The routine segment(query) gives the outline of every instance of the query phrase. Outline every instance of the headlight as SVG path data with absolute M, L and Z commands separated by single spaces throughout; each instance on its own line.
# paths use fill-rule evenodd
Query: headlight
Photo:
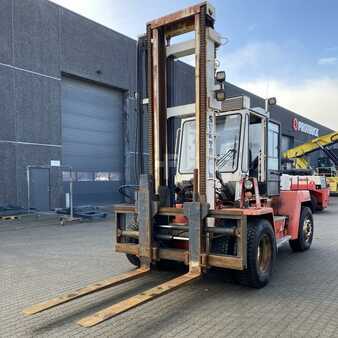
M 253 182 L 250 180 L 248 179 L 244 181 L 244 188 L 247 190 L 251 190 L 253 187 Z
M 268 99 L 268 102 L 269 106 L 273 106 L 277 104 L 277 100 L 276 97 L 272 97 Z
M 225 90 L 223 89 L 219 89 L 215 91 L 215 96 L 217 101 L 225 101 L 226 97 Z
M 225 71 L 218 71 L 215 76 L 216 80 L 216 81 L 220 82 L 224 82 L 226 78 L 226 76 Z

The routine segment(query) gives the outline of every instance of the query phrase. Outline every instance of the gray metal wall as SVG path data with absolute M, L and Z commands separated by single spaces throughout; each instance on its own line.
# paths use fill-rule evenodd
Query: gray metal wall
M 51 160 L 62 160 L 63 153 L 61 111 L 61 74 L 68 74 L 118 89 L 127 97 L 129 92 L 135 92 L 136 44 L 134 40 L 95 23 L 45 0 L 0 0 L 0 117 L 1 121 L 0 126 L 0 205 L 7 204 L 27 206 L 26 166 L 31 165 L 49 165 Z M 63 206 L 64 194 L 61 176 L 57 169 L 53 169 L 51 176 L 51 208 Z M 131 114 L 134 114 L 133 100 L 126 99 L 123 114 L 126 134 L 131 133 L 135 128 Z M 130 177 L 128 161 L 130 149 L 125 135 L 121 141 L 125 145 L 121 161 L 126 158 L 124 170 L 127 182 Z

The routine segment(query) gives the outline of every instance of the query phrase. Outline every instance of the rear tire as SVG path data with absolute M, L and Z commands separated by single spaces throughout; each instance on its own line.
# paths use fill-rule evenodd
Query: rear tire
M 324 209 L 324 207 L 320 205 L 317 206 L 317 211 L 323 211 Z
M 249 221 L 247 232 L 247 266 L 246 270 L 236 272 L 236 279 L 240 284 L 255 288 L 261 288 L 268 284 L 271 277 L 276 257 L 276 242 L 274 232 L 272 226 L 268 220 L 262 219 Z
M 140 260 L 138 256 L 130 254 L 126 254 L 126 256 L 129 262 L 133 265 L 137 267 L 140 267 Z
M 318 209 L 319 211 L 318 205 L 318 201 L 316 197 L 317 196 L 315 196 L 312 194 L 310 194 L 311 202 L 311 209 L 312 213 L 315 213 Z
M 290 240 L 289 242 L 291 249 L 295 252 L 301 252 L 309 249 L 310 248 L 312 243 L 313 237 L 314 226 L 312 213 L 310 208 L 305 206 L 301 208 L 301 212 L 299 224 L 298 234 L 298 238 L 294 240 Z

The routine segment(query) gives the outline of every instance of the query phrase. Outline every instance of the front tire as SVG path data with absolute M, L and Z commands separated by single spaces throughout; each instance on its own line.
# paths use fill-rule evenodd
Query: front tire
M 236 272 L 236 278 L 240 284 L 255 288 L 261 288 L 268 284 L 271 277 L 276 257 L 276 242 L 274 232 L 272 226 L 268 220 L 262 219 L 252 220 L 248 222 L 247 237 L 247 267 L 245 270 Z
M 308 207 L 302 207 L 301 210 L 298 233 L 298 238 L 294 240 L 290 240 L 289 242 L 291 249 L 295 252 L 301 252 L 309 249 L 310 248 L 312 243 L 313 237 L 314 226 L 312 213 L 310 208 Z
M 131 254 L 126 254 L 126 256 L 129 262 L 133 265 L 139 268 L 141 264 L 140 262 L 140 258 L 138 256 Z M 135 224 L 133 224 L 129 226 L 129 230 L 139 231 L 138 230 L 138 226 Z M 136 244 L 139 242 L 136 239 L 132 238 L 128 238 L 127 241 L 127 243 L 131 243 Z
M 133 265 L 137 267 L 140 267 L 140 260 L 138 256 L 130 254 L 126 254 L 126 256 L 129 262 Z

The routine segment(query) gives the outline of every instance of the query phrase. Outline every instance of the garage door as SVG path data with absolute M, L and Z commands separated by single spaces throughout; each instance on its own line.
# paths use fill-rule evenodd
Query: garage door
M 118 188 L 123 181 L 123 112 L 123 92 L 87 82 L 64 77 L 62 81 L 62 112 L 63 134 L 63 165 L 71 166 L 74 171 L 74 205 L 81 205 L 92 204 L 97 205 L 108 204 L 120 201 Z M 64 171 L 64 190 L 68 189 L 69 172 Z

